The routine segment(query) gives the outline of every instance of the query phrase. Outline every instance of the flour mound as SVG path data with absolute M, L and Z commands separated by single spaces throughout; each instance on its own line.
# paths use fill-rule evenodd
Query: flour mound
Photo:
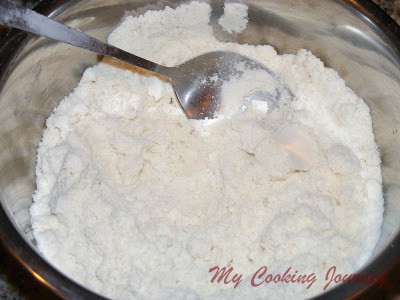
M 278 56 L 272 47 L 219 43 L 212 34 L 209 5 L 195 2 L 174 9 L 168 8 L 162 11 L 150 11 L 141 16 L 128 16 L 108 38 L 112 44 L 143 57 L 167 65 L 175 65 L 201 53 L 213 50 L 229 50 L 241 53 L 264 63 L 287 84 L 293 94 L 293 100 L 283 107 L 270 109 L 267 102 L 257 99 L 248 103 L 245 110 L 233 113 L 231 103 L 239 103 L 245 95 L 228 89 L 224 101 L 229 112 L 211 120 L 188 120 L 180 108 L 170 85 L 156 78 L 146 77 L 101 63 L 86 70 L 77 88 L 60 103 L 48 119 L 38 151 L 36 172 L 37 188 L 30 211 L 34 235 L 40 250 L 49 261 L 76 281 L 105 296 L 116 299 L 240 299 L 263 298 L 274 299 L 308 297 L 322 292 L 325 273 L 333 264 L 342 273 L 355 272 L 370 256 L 379 237 L 383 211 L 382 184 L 379 155 L 374 139 L 369 111 L 365 103 L 349 89 L 335 71 L 324 67 L 322 62 L 305 49 L 294 55 Z M 315 273 L 319 279 L 310 289 L 300 284 L 271 283 L 255 288 L 250 285 L 251 276 L 264 264 L 272 274 L 282 273 L 289 267 L 303 274 Z M 236 287 L 210 281 L 212 277 L 208 270 L 215 266 L 232 266 L 236 273 L 243 273 L 243 281 Z

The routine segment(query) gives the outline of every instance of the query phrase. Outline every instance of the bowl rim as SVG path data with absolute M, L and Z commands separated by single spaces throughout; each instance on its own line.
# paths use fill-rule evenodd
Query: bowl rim
M 32 248 L 19 230 L 14 225 L 5 207 L 0 204 L 0 242 L 3 246 L 36 280 L 62 298 L 71 299 L 106 299 L 75 282 L 56 269 Z M 389 39 L 395 53 L 400 59 L 400 26 L 384 11 L 376 4 L 369 0 L 327 0 L 340 2 L 344 5 L 353 8 Z M 2 39 L 0 47 L 0 53 L 6 49 L 11 49 L 10 55 L 0 57 L 0 92 L 3 87 L 5 78 L 9 75 L 13 60 L 32 37 L 32 35 L 12 28 Z M 400 262 L 400 231 L 397 232 L 389 245 L 384 249 L 367 265 L 362 268 L 357 274 L 363 275 L 376 274 L 386 274 L 393 267 Z M 328 299 L 355 298 L 361 295 L 374 284 L 352 282 L 340 284 L 324 293 L 319 294 L 311 299 Z M 43 0 L 32 9 L 48 17 L 53 17 L 71 5 L 82 0 Z

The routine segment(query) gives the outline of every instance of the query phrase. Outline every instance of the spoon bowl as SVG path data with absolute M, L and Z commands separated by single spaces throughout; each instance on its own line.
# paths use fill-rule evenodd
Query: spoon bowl
M 108 57 L 112 57 L 140 68 L 171 83 L 181 107 L 189 119 L 199 119 L 214 118 L 220 110 L 223 96 L 222 95 L 224 84 L 235 78 L 239 77 L 248 70 L 257 70 L 263 72 L 268 78 L 266 82 L 273 82 L 274 93 L 266 96 L 264 100 L 268 102 L 268 108 L 279 107 L 289 102 L 292 96 L 291 92 L 278 76 L 262 64 L 250 58 L 235 52 L 225 51 L 215 51 L 206 53 L 193 58 L 175 67 L 166 67 L 142 58 L 96 39 L 80 31 L 57 22 L 34 11 L 16 4 L 11 0 L 2 0 L 0 4 L 0 20 L 1 24 L 70 44 L 77 47 L 86 49 Z M 257 95 L 261 93 L 253 92 L 242 101 L 248 102 L 252 100 L 252 95 Z
M 248 57 L 235 52 L 225 51 L 214 51 L 199 55 L 175 67 L 158 69 L 156 71 L 168 76 L 173 86 L 178 99 L 188 118 L 197 119 L 213 118 L 221 109 L 223 98 L 223 89 L 224 85 L 234 78 L 240 78 L 244 72 L 251 70 L 256 70 L 263 73 L 266 78 L 265 83 L 273 82 L 273 88 L 276 92 L 274 97 L 266 97 L 262 99 L 268 102 L 268 108 L 280 107 L 288 103 L 292 96 L 291 92 L 278 76 L 262 64 Z M 243 101 L 253 100 L 253 93 L 246 97 Z

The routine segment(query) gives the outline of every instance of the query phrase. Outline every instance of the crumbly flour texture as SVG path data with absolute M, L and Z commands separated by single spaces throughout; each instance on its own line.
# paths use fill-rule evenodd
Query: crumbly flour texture
M 209 24 L 211 9 L 207 3 L 193 2 L 174 9 L 168 8 L 162 11 L 150 11 L 140 16 L 127 16 L 121 24 L 109 37 L 109 42 L 128 51 L 161 64 L 172 66 L 199 54 L 213 50 L 229 50 L 238 52 L 263 62 L 286 83 L 294 96 L 291 102 L 279 108 L 270 108 L 265 101 L 253 100 L 244 111 L 234 97 L 243 97 L 240 82 L 232 82 L 224 102 L 238 104 L 238 108 L 211 120 L 188 120 L 180 108 L 170 85 L 156 78 L 144 76 L 103 63 L 87 69 L 75 90 L 59 104 L 49 118 L 38 151 L 36 175 L 37 186 L 30 212 L 35 238 L 39 248 L 48 260 L 72 278 L 100 294 L 117 299 L 276 299 L 311 296 L 322 292 L 325 273 L 333 265 L 342 273 L 354 272 L 368 260 L 379 237 L 383 211 L 383 203 L 380 161 L 368 107 L 345 83 L 334 70 L 325 68 L 322 62 L 305 49 L 294 55 L 278 55 L 272 47 L 220 43 L 214 36 Z M 318 279 L 309 290 L 305 284 L 269 283 L 256 288 L 250 285 L 251 276 L 263 265 L 268 266 L 268 273 L 281 274 L 289 267 L 301 274 L 316 273 Z M 210 282 L 213 274 L 208 270 L 215 266 L 232 266 L 235 272 L 243 275 L 242 282 L 235 288 L 230 284 Z M 232 15 L 223 16 L 220 23 L 227 31 L 238 32 L 247 22 L 247 10 L 240 4 L 231 11 L 239 24 L 232 24 Z

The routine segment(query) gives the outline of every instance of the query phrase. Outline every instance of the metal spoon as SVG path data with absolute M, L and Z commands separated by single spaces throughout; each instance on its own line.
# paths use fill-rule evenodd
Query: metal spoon
M 288 88 L 274 73 L 257 61 L 237 53 L 226 51 L 217 51 L 206 53 L 191 59 L 175 67 L 166 67 L 147 60 L 100 41 L 77 30 L 64 25 L 24 7 L 18 6 L 11 0 L 0 0 L 0 23 L 7 26 L 17 28 L 38 35 L 44 36 L 98 53 L 102 55 L 114 58 L 151 72 L 172 84 L 180 104 L 188 118 L 195 119 L 213 118 L 220 108 L 222 88 L 223 83 L 233 76 L 237 76 L 247 69 L 255 69 L 265 71 L 275 82 L 275 91 L 272 96 L 267 94 L 268 107 L 279 107 L 289 102 L 292 96 Z M 245 101 L 252 100 L 251 95 Z

